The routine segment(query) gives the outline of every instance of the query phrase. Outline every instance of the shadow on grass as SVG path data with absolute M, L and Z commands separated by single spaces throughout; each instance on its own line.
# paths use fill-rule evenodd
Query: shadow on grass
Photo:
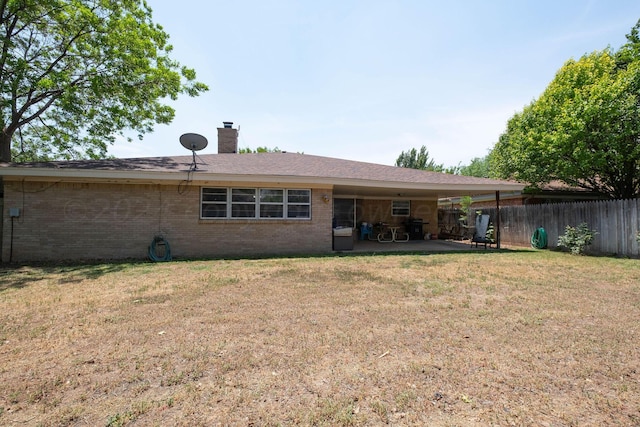
M 55 277 L 56 284 L 76 283 L 88 279 L 95 279 L 107 274 L 122 271 L 133 266 L 145 264 L 150 265 L 155 264 L 145 260 L 108 261 L 76 262 L 70 261 L 63 263 L 37 263 L 14 265 L 0 265 L 0 293 L 9 289 L 18 289 L 23 288 L 34 282 Z M 529 249 L 478 249 L 434 250 L 362 251 L 347 251 L 316 254 L 283 254 L 210 258 L 177 258 L 168 263 L 175 263 L 249 259 L 253 260 L 268 259 L 296 259 L 348 257 L 399 256 L 434 255 L 480 254 L 489 255 L 504 253 L 527 253 L 532 254 L 536 252 Z M 167 264 L 163 262 L 157 264 Z
M 0 292 L 10 289 L 18 289 L 23 288 L 36 281 L 57 276 L 57 284 L 76 283 L 86 279 L 94 279 L 106 274 L 121 271 L 138 262 L 127 262 L 115 262 L 107 263 L 103 262 L 87 263 L 57 263 L 43 264 L 39 263 L 15 265 L 4 265 L 0 266 Z
M 485 250 L 485 249 L 466 248 L 462 249 L 457 248 L 454 250 L 449 249 L 439 250 L 406 250 L 402 249 L 394 250 L 384 250 L 380 251 L 372 250 L 335 251 L 327 253 L 287 254 L 257 255 L 253 256 L 243 255 L 214 258 L 176 258 L 171 262 L 207 261 L 226 260 L 240 260 L 244 259 L 257 260 L 280 259 L 311 259 L 315 258 L 319 259 L 341 257 L 354 257 L 389 256 L 422 255 L 426 256 L 431 255 L 450 255 L 454 256 L 458 254 L 475 254 L 492 255 L 504 253 L 513 253 L 534 254 L 540 251 L 524 248 L 503 248 L 499 249 L 493 248 Z
M 379 251 L 381 252 L 371 251 L 337 252 L 327 256 L 351 256 L 355 257 L 366 256 L 393 256 L 416 255 L 422 255 L 426 256 L 431 255 L 449 255 L 453 256 L 462 254 L 491 255 L 506 253 L 521 253 L 534 254 L 535 251 L 524 249 L 490 249 L 486 250 L 482 249 L 460 249 L 456 250 L 433 250 L 397 251 Z

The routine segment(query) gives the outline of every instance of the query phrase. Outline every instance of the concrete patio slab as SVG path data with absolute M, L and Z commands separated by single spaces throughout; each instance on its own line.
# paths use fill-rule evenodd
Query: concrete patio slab
M 478 247 L 472 246 L 469 241 L 445 240 L 412 240 L 405 242 L 381 242 L 369 240 L 355 240 L 353 250 L 345 251 L 337 251 L 335 252 L 354 253 L 386 253 L 395 252 L 399 253 L 406 252 L 439 252 L 462 251 L 477 251 L 496 250 L 495 245 L 491 246 L 486 249 L 482 246 Z

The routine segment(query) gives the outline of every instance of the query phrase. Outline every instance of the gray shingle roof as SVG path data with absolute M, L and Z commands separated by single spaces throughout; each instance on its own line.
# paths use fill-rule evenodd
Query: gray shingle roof
M 209 175 L 264 176 L 281 176 L 307 178 L 318 178 L 344 180 L 381 181 L 403 183 L 455 185 L 519 185 L 511 182 L 441 173 L 312 155 L 295 153 L 254 153 L 252 154 L 207 154 L 197 156 L 197 169 L 195 174 Z M 87 171 L 87 176 L 91 175 L 91 171 L 127 171 L 154 172 L 171 174 L 188 172 L 194 159 L 189 155 L 185 156 L 97 160 L 64 161 L 41 163 L 30 163 L 11 165 L 21 169 L 28 169 L 32 168 L 61 170 L 68 169 Z

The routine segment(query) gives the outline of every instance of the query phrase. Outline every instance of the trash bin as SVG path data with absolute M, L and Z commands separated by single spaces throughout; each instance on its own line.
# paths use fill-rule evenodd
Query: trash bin
M 352 228 L 348 227 L 339 227 L 333 229 L 333 250 L 338 251 L 353 250 L 353 232 Z

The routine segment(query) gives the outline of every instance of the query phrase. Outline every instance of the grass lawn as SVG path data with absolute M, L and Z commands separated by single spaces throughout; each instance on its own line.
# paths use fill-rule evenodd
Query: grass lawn
M 242 426 L 311 425 L 324 426 L 430 425 L 435 426 L 565 426 L 640 425 L 640 264 L 638 260 L 570 256 L 560 252 L 515 251 L 436 254 L 202 261 L 3 268 L 0 272 L 0 426 L 123 426 L 127 425 Z

